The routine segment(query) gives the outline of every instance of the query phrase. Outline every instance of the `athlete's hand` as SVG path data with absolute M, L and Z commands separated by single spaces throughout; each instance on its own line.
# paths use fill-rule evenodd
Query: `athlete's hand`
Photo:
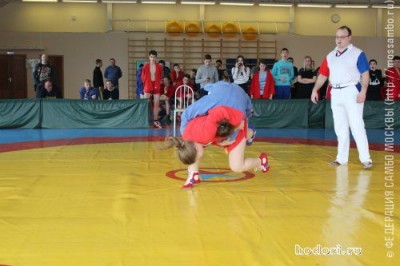
M 311 96 L 311 101 L 315 104 L 317 104 L 318 100 L 318 92 L 313 90 Z
M 244 120 L 242 120 L 238 127 L 235 129 L 235 131 L 243 129 L 245 124 Z
M 217 143 L 219 146 L 227 146 L 231 145 L 236 142 L 236 139 L 232 140 L 226 139 L 224 140 L 223 140 Z
M 365 102 L 366 98 L 366 93 L 362 92 L 360 92 L 357 96 L 357 103 L 361 103 Z

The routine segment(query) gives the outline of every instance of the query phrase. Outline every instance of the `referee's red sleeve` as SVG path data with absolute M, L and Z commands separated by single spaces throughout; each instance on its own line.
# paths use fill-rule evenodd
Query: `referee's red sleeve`
M 322 63 L 318 72 L 320 74 L 324 76 L 329 77 L 329 69 L 326 57 L 325 57 L 323 62 Z

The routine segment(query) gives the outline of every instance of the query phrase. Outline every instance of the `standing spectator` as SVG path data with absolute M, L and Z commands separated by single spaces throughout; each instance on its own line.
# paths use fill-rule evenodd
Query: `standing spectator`
M 100 98 L 99 91 L 95 88 L 93 88 L 91 83 L 90 79 L 85 79 L 84 81 L 84 85 L 81 89 L 80 87 L 80 99 L 83 100 L 99 100 Z
M 140 63 L 138 70 L 137 68 L 136 79 L 136 99 L 140 99 L 144 98 L 143 86 L 143 81 L 141 76 L 143 67 L 145 65 L 141 64 Z
M 159 64 L 161 65 L 163 73 L 163 76 L 170 76 L 170 68 L 166 66 L 166 64 L 164 60 L 159 60 Z
M 293 67 L 294 76 L 293 77 L 291 81 L 291 98 L 295 98 L 296 89 L 297 85 L 298 69 L 294 64 L 294 58 L 292 57 L 288 57 L 288 62 L 292 63 Z
M 204 90 L 205 85 L 208 84 L 217 83 L 215 82 L 219 81 L 218 72 L 215 66 L 214 66 L 210 64 L 212 59 L 211 55 L 207 54 L 204 57 L 204 64 L 199 67 L 197 71 L 196 78 L 196 83 L 200 84 L 199 94 L 199 98 L 200 98 L 208 94 L 206 90 Z
M 394 56 L 393 61 L 393 67 L 389 68 L 386 72 L 387 84 L 386 99 L 391 100 L 397 101 L 400 100 L 400 57 L 398 56 Z
M 369 71 L 369 75 L 370 79 L 369 80 L 369 84 L 366 97 L 366 100 L 369 101 L 369 100 L 376 101 L 382 100 L 381 95 L 381 89 L 383 86 L 383 80 L 382 71 L 379 69 L 377 69 L 377 62 L 374 58 L 369 61 L 369 67 L 370 67 Z
M 348 164 L 350 144 L 350 128 L 358 149 L 359 159 L 365 168 L 372 168 L 372 161 L 370 156 L 367 136 L 363 119 L 363 111 L 366 94 L 369 82 L 369 68 L 368 61 L 364 52 L 351 44 L 352 34 L 351 29 L 346 26 L 342 26 L 336 30 L 336 48 L 326 56 L 320 68 L 318 77 L 311 96 L 311 101 L 317 104 L 318 96 L 318 91 L 328 78 L 332 86 L 331 95 L 331 105 L 334 123 L 334 129 L 338 139 L 338 151 L 336 159 L 329 163 L 334 166 L 344 165 Z
M 289 99 L 291 92 L 291 81 L 294 76 L 294 71 L 292 63 L 287 60 L 288 58 L 289 51 L 286 47 L 281 50 L 281 60 L 275 63 L 272 69 L 272 73 L 275 81 L 275 89 L 276 93 L 273 99 Z
M 309 56 L 305 56 L 304 61 L 304 67 L 299 70 L 297 78 L 297 84 L 294 96 L 293 98 L 302 99 L 310 99 L 313 88 L 317 79 L 317 75 L 316 71 L 313 70 L 312 65 L 312 58 Z
M 115 100 L 119 99 L 119 90 L 116 90 L 113 86 L 112 81 L 108 80 L 106 80 L 106 86 L 103 92 L 103 100 Z
M 49 79 L 53 81 L 55 81 L 55 69 L 54 67 L 49 65 L 48 62 L 48 57 L 46 54 L 42 54 L 41 57 L 41 62 L 35 65 L 35 66 L 33 70 L 33 81 L 34 89 L 36 93 L 36 98 L 40 98 L 41 97 L 41 93 L 40 89 L 43 88 L 45 81 Z
M 100 59 L 96 59 L 95 64 L 96 62 L 96 65 L 93 71 L 93 87 L 99 90 L 102 99 L 103 91 L 104 87 L 103 74 L 101 70 L 102 64 L 102 60 Z
M 40 88 L 41 94 L 40 98 L 62 98 L 61 92 L 60 92 L 59 88 L 56 87 L 51 80 L 50 81 L 49 79 L 44 82 L 44 85 L 39 85 L 44 87 Z
M 173 65 L 173 70 L 170 75 L 172 83 L 173 86 L 176 87 L 178 82 L 179 83 L 182 82 L 184 76 L 184 72 L 181 69 L 178 63 Z
M 249 93 L 252 99 L 268 99 L 272 100 L 272 98 L 275 93 L 275 83 L 273 77 L 271 73 L 267 68 L 267 61 L 263 59 L 261 59 L 259 65 L 259 70 L 254 73 L 253 76 Z
M 224 69 L 223 68 L 222 60 L 218 59 L 217 61 L 216 59 L 216 67 L 218 72 L 219 80 L 219 81 L 224 80 L 224 78 L 226 70 Z
M 163 72 L 161 64 L 157 64 L 157 53 L 154 49 L 149 52 L 149 62 L 144 65 L 141 76 L 144 86 L 144 98 L 149 99 L 153 96 L 153 107 L 154 127 L 161 129 L 162 127 L 159 121 L 160 99 L 161 85 L 161 81 Z
M 114 58 L 111 58 L 110 61 L 110 65 L 105 69 L 104 76 L 106 80 L 111 80 L 116 90 L 119 90 L 119 80 L 122 76 L 122 71 L 120 67 L 115 64 L 116 62 Z
M 240 56 L 237 56 L 235 65 L 232 69 L 232 76 L 234 83 L 238 85 L 248 94 L 248 83 L 250 76 L 250 68 L 246 66 L 245 65 L 243 56 L 239 55 Z

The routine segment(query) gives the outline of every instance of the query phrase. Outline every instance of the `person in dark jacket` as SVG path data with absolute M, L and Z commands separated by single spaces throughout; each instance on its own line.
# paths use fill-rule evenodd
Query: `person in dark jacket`
M 55 79 L 55 69 L 54 67 L 49 65 L 48 61 L 48 57 L 46 54 L 42 54 L 41 58 L 41 62 L 35 65 L 34 69 L 33 70 L 33 81 L 34 89 L 36 93 L 36 98 L 41 98 L 41 87 L 42 89 L 46 80 L 51 79 L 54 83 Z

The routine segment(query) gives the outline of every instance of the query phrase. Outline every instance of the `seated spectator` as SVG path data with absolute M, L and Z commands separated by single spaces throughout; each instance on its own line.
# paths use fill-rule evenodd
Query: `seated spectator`
M 180 64 L 174 64 L 173 67 L 173 71 L 171 71 L 170 75 L 172 82 L 172 84 L 175 88 L 177 85 L 177 83 L 181 83 L 185 74 L 184 73 L 181 69 L 179 65 Z
M 304 61 L 304 67 L 299 70 L 298 73 L 297 80 L 297 84 L 295 92 L 292 98 L 303 99 L 310 99 L 313 88 L 317 79 L 317 72 L 313 70 L 312 65 L 312 60 L 310 56 L 305 56 Z
M 253 78 L 251 84 L 249 93 L 252 99 L 268 99 L 272 100 L 272 98 L 275 93 L 275 83 L 273 77 L 271 73 L 267 68 L 267 61 L 262 59 L 259 64 L 259 70 L 257 71 L 253 74 Z
M 106 79 L 105 88 L 103 92 L 103 100 L 118 100 L 119 98 L 119 90 L 116 90 L 113 86 L 113 85 L 112 81 Z
M 41 86 L 40 91 L 40 98 L 62 98 L 60 90 L 54 85 L 52 81 L 48 79 L 44 83 L 44 85 L 38 85 Z
M 197 83 L 196 82 L 197 69 L 192 69 L 190 73 L 190 79 L 189 83 L 194 90 L 195 94 L 195 99 L 199 99 L 199 95 L 200 85 L 201 84 Z
M 100 98 L 100 94 L 98 90 L 92 87 L 91 82 L 89 79 L 85 79 L 84 82 L 84 87 L 80 88 L 80 99 L 83 100 L 99 100 Z
M 178 91 L 177 96 L 177 101 L 180 103 L 182 103 L 182 98 L 185 97 L 190 101 L 192 95 L 188 90 L 183 96 L 183 91 Z M 179 83 L 178 83 L 176 88 L 177 88 L 182 85 L 186 85 L 190 87 L 193 91 L 193 87 L 190 83 L 190 76 L 189 74 L 185 74 L 183 80 Z
M 160 101 L 165 101 L 165 109 L 166 113 L 167 121 L 169 124 L 171 122 L 170 113 L 170 107 L 171 109 L 170 100 L 170 99 L 174 98 L 175 90 L 174 86 L 173 86 L 169 76 L 164 76 L 162 80 L 161 89 Z

